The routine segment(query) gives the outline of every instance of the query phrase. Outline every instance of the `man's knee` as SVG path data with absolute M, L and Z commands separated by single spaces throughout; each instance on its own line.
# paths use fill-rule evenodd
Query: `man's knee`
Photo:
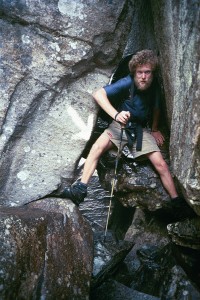
M 164 173 L 169 171 L 168 165 L 167 164 L 163 158 L 160 152 L 154 152 L 150 153 L 146 156 L 148 157 L 155 168 L 159 173 Z
M 106 149 L 106 145 L 101 145 L 100 143 L 96 142 L 95 142 L 91 148 L 90 152 L 92 152 L 90 153 L 96 156 L 96 157 L 100 157 L 105 150 Z
M 157 163 L 156 161 L 154 165 L 158 172 L 162 174 L 168 172 L 169 170 L 168 166 L 164 159 L 161 159 L 157 161 Z

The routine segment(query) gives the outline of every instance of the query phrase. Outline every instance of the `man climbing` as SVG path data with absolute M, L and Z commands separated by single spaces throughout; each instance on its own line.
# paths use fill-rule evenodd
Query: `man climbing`
M 107 151 L 115 147 L 119 147 L 120 141 L 120 135 L 122 127 L 124 127 L 122 142 L 123 146 L 127 144 L 131 147 L 131 151 L 134 158 L 145 156 L 149 159 L 156 170 L 159 174 L 164 187 L 170 196 L 173 202 L 179 199 L 173 180 L 167 165 L 163 158 L 159 148 L 164 142 L 164 138 L 158 127 L 160 110 L 160 97 L 156 82 L 156 78 L 155 74 L 158 67 L 158 57 L 150 50 L 142 50 L 133 55 L 129 63 L 130 75 L 127 76 L 112 84 L 106 86 L 94 92 L 93 97 L 100 106 L 113 120 L 109 126 L 100 136 L 93 145 L 85 162 L 81 180 L 74 183 L 69 187 L 65 188 L 60 197 L 70 199 L 77 205 L 84 201 L 87 194 L 87 185 L 92 175 L 95 170 L 100 157 Z M 113 105 L 114 101 L 121 102 L 117 110 Z M 132 139 L 135 135 L 137 140 Z

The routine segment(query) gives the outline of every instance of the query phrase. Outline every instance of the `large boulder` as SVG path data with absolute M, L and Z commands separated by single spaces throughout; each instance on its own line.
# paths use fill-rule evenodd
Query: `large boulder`
M 200 218 L 194 218 L 191 220 L 187 219 L 181 222 L 172 223 L 167 225 L 168 232 L 171 237 L 173 242 L 178 245 L 189 248 L 193 249 L 200 250 Z
M 47 198 L 20 208 L 2 208 L 0 215 L 0 238 L 1 248 L 0 253 L 1 269 L 0 278 L 1 284 L 0 299 L 88 299 L 90 291 L 90 281 L 93 265 L 93 236 L 91 228 L 87 222 L 81 215 L 77 208 L 70 200 L 66 201 L 59 199 L 51 198 Z
M 115 60 L 118 54 L 122 53 L 129 27 L 131 14 L 125 1 L 113 1 L 106 4 L 95 1 L 88 3 L 81 1 L 50 1 L 45 0 L 29 3 L 22 1 L 1 1 L 0 8 L 2 17 L 0 29 L 1 43 L 1 89 L 0 122 L 1 129 L 0 148 L 1 157 L 0 162 L 1 173 L 0 177 L 1 189 L 0 204 L 8 206 L 19 206 L 44 196 L 55 190 L 63 177 L 67 183 L 73 181 L 73 172 L 89 138 L 96 120 L 97 108 L 91 96 L 92 91 L 108 82 L 108 72 L 101 70 L 94 70 L 97 65 L 108 65 Z
M 127 158 L 124 154 L 126 149 L 124 151 L 119 161 L 119 166 L 117 170 L 117 178 L 114 189 L 115 195 L 119 200 L 125 207 L 132 207 L 141 206 L 146 209 L 153 211 L 159 209 L 167 203 L 170 199 L 161 182 L 159 175 L 153 170 L 152 166 L 148 160 L 145 160 L 136 162 L 132 160 Z M 108 153 L 101 158 L 98 170 L 99 177 L 104 188 L 111 191 L 112 181 L 114 177 L 115 170 L 114 169 L 115 165 L 110 165 L 106 164 L 106 159 L 111 159 L 114 153 Z M 166 149 L 162 149 L 163 155 L 167 155 Z

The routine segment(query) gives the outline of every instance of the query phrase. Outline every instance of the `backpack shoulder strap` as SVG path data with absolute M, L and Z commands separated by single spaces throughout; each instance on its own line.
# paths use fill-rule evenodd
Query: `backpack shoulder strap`
M 134 81 L 132 78 L 132 81 L 130 91 L 131 100 L 133 100 L 134 92 Z

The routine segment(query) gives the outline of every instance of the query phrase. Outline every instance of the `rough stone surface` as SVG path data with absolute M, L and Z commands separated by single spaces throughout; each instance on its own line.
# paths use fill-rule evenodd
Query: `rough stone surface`
M 133 8 L 132 25 L 131 29 L 124 53 L 124 55 L 131 54 L 136 52 L 142 49 L 152 49 L 156 51 L 158 50 L 155 34 L 154 25 L 154 21 L 152 13 L 152 8 L 151 1 L 145 1 L 147 0 L 143 1 L 132 1 L 133 3 Z
M 180 1 L 176 2 L 172 1 L 157 1 L 151 0 L 152 6 L 155 29 L 155 33 L 160 54 L 160 58 L 167 106 L 169 123 L 171 128 L 170 150 L 172 166 L 173 171 L 181 186 L 183 192 L 188 202 L 192 205 L 196 212 L 200 215 L 200 172 L 199 167 L 200 163 L 200 108 L 199 104 L 200 92 L 199 46 L 200 38 L 199 25 L 200 15 L 199 5 L 198 1 Z
M 98 286 L 110 276 L 117 268 L 121 261 L 123 261 L 126 256 L 129 252 L 133 246 L 133 242 L 125 241 L 115 241 L 112 236 L 112 234 L 110 237 L 108 232 L 107 236 L 103 236 L 103 232 L 102 235 L 96 235 L 94 239 L 94 262 L 92 278 L 91 284 L 93 289 Z
M 118 271 L 113 278 L 117 281 L 135 290 L 165 299 L 182 299 L 186 296 L 192 299 L 198 299 L 200 295 L 198 290 L 199 284 L 199 268 L 197 267 L 199 264 L 199 252 L 194 253 L 194 249 L 191 253 L 189 249 L 177 247 L 170 241 L 170 237 L 167 233 L 166 223 L 162 220 L 154 217 L 151 212 L 145 212 L 138 208 L 137 208 L 134 215 L 133 221 L 125 236 L 125 240 L 134 241 L 134 245 L 121 266 L 119 266 Z
M 133 240 L 135 241 L 135 245 L 132 250 L 132 255 L 133 253 L 135 254 L 138 248 L 139 249 L 143 244 L 156 245 L 162 247 L 163 247 L 170 243 L 170 238 L 166 234 L 166 229 L 162 222 L 163 221 L 159 222 L 159 220 L 156 221 L 151 212 L 149 214 L 144 212 L 141 208 L 136 208 L 132 222 L 132 223 L 127 231 L 125 235 L 125 240 L 129 241 Z
M 165 299 L 182 299 L 186 298 L 191 299 L 198 299 L 200 298 L 200 294 L 198 290 L 195 286 L 189 279 L 186 274 L 180 266 L 175 265 L 172 269 L 170 275 L 165 280 L 162 286 L 162 295 L 163 295 Z
M 187 219 L 181 222 L 172 223 L 167 225 L 168 232 L 172 239 L 174 243 L 181 246 L 190 248 L 200 250 L 200 222 L 199 218 L 195 218 L 191 220 Z
M 152 168 L 151 164 L 147 160 L 142 162 L 135 162 L 128 160 L 123 156 L 117 172 L 117 178 L 115 186 L 115 195 L 124 206 L 128 207 L 132 207 L 141 206 L 151 211 L 154 211 L 161 208 L 165 202 L 169 201 L 169 196 L 164 189 L 162 184 L 158 175 Z M 108 190 L 111 190 L 111 184 L 114 177 L 114 166 L 108 166 L 108 164 L 106 168 L 100 165 L 98 169 L 98 173 L 103 186 Z
M 31 203 L 29 207 L 17 208 L 7 208 L 1 209 L 0 218 L 0 238 L 1 248 L 0 253 L 1 269 L 0 278 L 1 284 L 0 299 L 86 299 L 89 297 L 90 281 L 93 263 L 92 234 L 90 226 L 83 218 L 78 210 L 70 200 L 66 201 L 50 198 Z
M 177 265 L 171 253 L 170 245 L 163 247 L 144 245 L 137 251 L 137 255 L 138 261 L 135 265 L 135 273 L 134 271 L 131 284 L 131 288 L 139 291 L 166 299 L 181 299 L 185 296 L 191 297 L 191 299 L 198 299 L 200 295 L 193 282 L 191 282 L 181 267 Z M 152 286 L 152 282 L 154 283 Z
M 26 1 L 2 1 L 0 6 L 1 16 L 0 23 L 1 49 L 1 89 L 0 122 L 1 129 L 0 148 L 1 158 L 0 163 L 1 173 L 0 177 L 1 187 L 0 205 L 17 206 L 45 196 L 57 188 L 63 178 L 69 183 L 73 178 L 73 172 L 89 138 L 95 122 L 98 109 L 91 97 L 92 91 L 108 82 L 108 76 L 106 70 L 94 69 L 100 65 L 108 65 L 117 58 L 118 52 L 122 53 L 128 31 L 131 12 L 127 11 L 129 4 L 124 1 L 113 1 L 107 4 L 94 1 L 87 3 L 83 1 L 74 2 L 68 1 L 47 1 L 43 0 L 30 3 Z

